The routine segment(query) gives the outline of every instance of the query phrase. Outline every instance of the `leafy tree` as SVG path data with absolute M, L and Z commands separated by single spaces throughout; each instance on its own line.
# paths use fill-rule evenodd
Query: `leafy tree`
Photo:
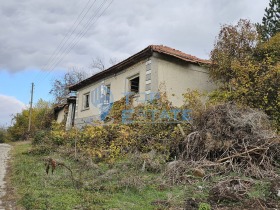
M 12 141 L 14 141 L 26 139 L 29 133 L 32 137 L 36 131 L 40 130 L 49 129 L 54 118 L 52 104 L 41 99 L 40 98 L 38 102 L 37 102 L 32 110 L 32 119 L 31 130 L 28 134 L 29 115 L 29 110 L 24 110 L 20 113 L 14 115 L 13 120 L 14 124 L 10 127 L 8 128 L 7 133 L 8 137 L 7 138 Z
M 268 40 L 269 38 L 273 36 L 277 33 L 280 32 L 280 0 L 270 0 L 269 5 L 269 7 L 265 9 L 265 13 L 263 18 L 262 20 L 262 24 L 257 24 L 258 29 L 261 35 L 264 40 Z
M 50 128 L 54 119 L 53 106 L 50 102 L 44 101 L 43 99 L 39 99 L 34 108 L 35 108 L 35 112 L 33 115 L 34 120 L 33 127 L 34 125 L 34 130 L 46 129 Z
M 259 42 L 254 52 L 254 56 L 257 60 L 261 61 L 268 58 L 268 56 L 271 60 L 271 62 L 275 64 L 280 61 L 280 32 L 276 34 L 266 42 Z
M 212 64 L 210 68 L 210 75 L 215 81 L 219 82 L 220 89 L 212 94 L 213 99 L 220 99 L 234 101 L 247 105 L 254 108 L 258 108 L 263 110 L 280 126 L 280 65 L 279 61 L 280 55 L 280 33 L 267 41 L 263 42 L 259 40 L 255 25 L 246 20 L 240 20 L 236 26 L 224 25 L 222 27 L 217 40 L 211 53 Z
M 246 20 L 240 20 L 235 26 L 231 25 L 223 25 L 219 33 L 216 43 L 214 44 L 214 48 L 211 52 L 211 59 L 213 64 L 211 67 L 211 76 L 214 78 L 226 83 L 236 77 L 238 73 L 232 67 L 234 62 L 238 61 L 243 64 L 246 63 L 251 56 L 258 40 L 258 34 L 256 29 L 254 25 L 250 21 Z
M 8 139 L 11 141 L 15 141 L 22 140 L 26 139 L 28 135 L 28 122 L 29 110 L 24 110 L 20 113 L 16 113 L 18 114 L 14 115 L 12 121 L 13 119 L 14 124 L 10 127 L 9 127 L 7 131 L 8 135 Z
M 2 143 L 6 142 L 7 138 L 7 132 L 6 128 L 2 127 L 0 127 L 0 143 Z

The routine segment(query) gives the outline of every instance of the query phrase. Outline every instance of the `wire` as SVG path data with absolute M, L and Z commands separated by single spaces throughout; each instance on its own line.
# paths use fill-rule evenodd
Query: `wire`
M 95 18 L 99 11 L 101 9 L 105 2 L 103 2 L 99 7 L 93 14 L 91 17 L 84 26 L 82 30 L 77 34 L 76 35 L 61 53 L 60 56 L 59 56 L 57 61 L 53 63 L 54 64 L 49 67 L 50 71 L 54 69 L 52 68 L 57 66 L 55 65 L 58 64 L 58 63 L 61 59 L 62 58 L 66 55 L 64 54 L 67 53 L 75 43 L 76 41 L 86 29 L 86 28 L 91 21 L 92 21 L 94 17 Z
M 81 20 L 79 20 L 82 15 L 88 6 L 91 1 L 92 0 L 88 0 L 84 7 L 77 17 L 75 21 L 69 29 L 65 36 L 64 37 L 60 42 L 59 44 L 53 52 L 49 58 L 45 66 L 42 66 L 41 69 L 44 70 L 44 69 L 47 70 L 47 68 L 50 64 L 55 58 L 59 53 L 59 52 L 63 47 L 67 41 L 68 41 L 79 25 L 83 20 L 90 10 L 96 1 L 96 0 L 93 2 L 84 15 Z M 34 80 L 38 78 L 40 74 L 40 71 L 34 78 Z M 76 28 L 75 26 L 76 24 Z
M 52 71 L 57 65 L 58 64 L 59 64 L 61 60 L 70 52 L 73 48 L 87 32 L 90 27 L 90 26 L 97 22 L 97 21 L 102 14 L 98 17 L 94 23 L 92 24 L 91 23 L 97 15 L 98 13 L 104 5 L 105 3 L 105 1 L 104 1 L 97 10 L 95 14 L 95 15 L 92 16 L 88 21 L 84 27 L 84 31 L 79 31 L 81 32 L 77 35 L 76 36 L 73 40 L 72 47 L 71 44 L 68 44 L 67 48 L 63 51 L 63 53 L 67 52 L 66 53 L 65 55 L 64 53 L 64 57 L 62 53 L 61 55 L 62 57 L 63 58 L 59 60 L 51 69 Z M 76 38 L 76 42 L 75 40 Z
M 53 57 L 57 52 L 59 48 L 69 34 L 71 30 L 72 26 L 73 28 L 74 26 L 84 11 L 87 7 L 90 1 L 91 0 L 89 0 L 86 5 L 85 5 L 83 9 L 78 16 L 75 21 L 72 25 L 68 32 L 67 33 L 61 41 L 58 46 L 53 52 L 51 56 L 49 58 L 45 66 L 42 66 L 41 69 L 44 69 L 46 67 Z M 38 72 L 34 78 L 34 80 L 40 75 L 40 71 L 39 74 Z
M 94 1 L 88 9 L 82 18 L 73 30 L 71 32 L 71 27 L 67 34 L 61 42 L 60 45 L 56 48 L 56 52 L 57 51 L 59 52 L 55 54 L 55 56 L 59 55 L 59 53 L 63 48 L 67 42 L 73 34 L 84 19 L 95 3 L 97 1 L 95 0 Z M 72 27 L 74 27 L 77 21 L 81 15 L 84 11 L 86 7 L 84 7 L 83 11 L 80 14 L 76 20 Z M 48 61 L 47 64 L 48 64 L 45 69 L 45 70 L 49 69 L 47 67 L 54 61 Z M 87 4 L 85 5 L 87 6 L 90 1 L 91 0 L 89 0 Z M 68 37 L 66 40 L 67 35 Z M 65 39 L 65 43 L 64 41 Z M 49 60 L 51 60 L 50 58 Z
M 107 6 L 99 15 L 93 23 L 92 22 L 94 19 L 102 9 L 102 8 L 106 2 L 106 0 L 99 6 L 99 7 L 96 12 L 88 21 L 84 27 L 84 30 L 81 30 L 79 34 L 72 40 L 73 42 L 68 44 L 67 46 L 61 54 L 60 58 L 57 62 L 52 65 L 44 79 L 51 73 L 64 58 L 65 56 L 69 54 L 69 53 L 77 44 L 85 35 L 91 27 L 91 26 L 95 24 L 98 20 L 104 13 L 109 7 L 112 4 L 113 0 L 111 0 L 109 4 Z

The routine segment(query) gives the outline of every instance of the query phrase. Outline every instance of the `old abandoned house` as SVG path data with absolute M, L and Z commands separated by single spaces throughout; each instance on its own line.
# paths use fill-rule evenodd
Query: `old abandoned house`
M 79 83 L 72 86 L 69 89 L 76 92 L 76 104 L 73 104 L 74 107 L 68 110 L 67 123 L 67 127 L 74 125 L 79 128 L 91 123 L 95 120 L 99 120 L 101 115 L 99 107 L 94 104 L 94 90 L 101 86 L 106 87 L 103 91 L 109 104 L 124 97 L 125 93 L 134 92 L 135 101 L 142 102 L 149 98 L 150 94 L 157 92 L 163 87 L 167 94 L 168 99 L 173 105 L 178 107 L 183 104 L 183 94 L 189 89 L 193 90 L 210 91 L 214 89 L 215 85 L 210 82 L 207 66 L 210 62 L 162 45 L 150 45 L 150 46 L 115 65 L 84 80 Z

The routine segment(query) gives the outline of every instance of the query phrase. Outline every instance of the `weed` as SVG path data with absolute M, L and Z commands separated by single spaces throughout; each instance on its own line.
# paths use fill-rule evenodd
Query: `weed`
M 199 210 L 211 210 L 211 208 L 210 204 L 206 203 L 200 203 L 199 206 Z

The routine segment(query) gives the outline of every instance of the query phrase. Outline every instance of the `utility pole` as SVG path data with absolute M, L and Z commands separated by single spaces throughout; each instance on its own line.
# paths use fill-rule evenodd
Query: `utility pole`
M 29 122 L 28 129 L 28 133 L 30 133 L 31 127 L 31 122 L 32 110 L 33 98 L 34 88 L 34 84 L 32 81 L 31 94 L 30 108 L 29 111 Z

